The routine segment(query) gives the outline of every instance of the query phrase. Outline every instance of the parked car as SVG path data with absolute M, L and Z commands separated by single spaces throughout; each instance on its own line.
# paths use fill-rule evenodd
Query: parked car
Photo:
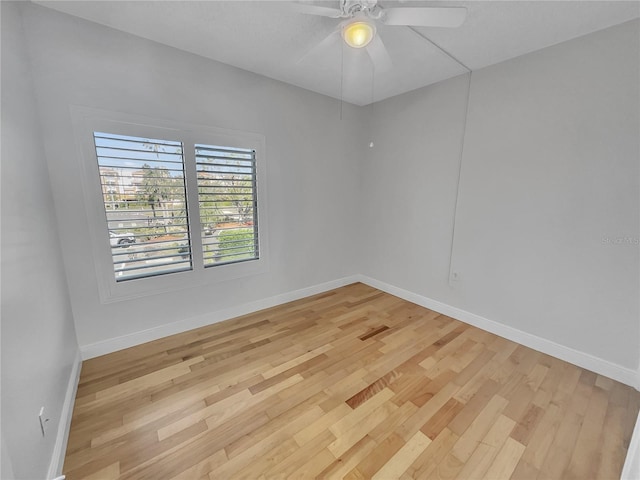
M 129 247 L 132 244 L 136 242 L 135 238 L 132 233 L 128 232 L 120 233 L 116 233 L 112 231 L 109 231 L 110 239 L 110 243 L 112 247 L 117 247 L 119 246 L 125 248 Z
M 180 247 L 179 247 L 178 251 L 181 256 L 182 259 L 188 259 L 190 255 L 190 248 L 188 245 L 184 245 Z

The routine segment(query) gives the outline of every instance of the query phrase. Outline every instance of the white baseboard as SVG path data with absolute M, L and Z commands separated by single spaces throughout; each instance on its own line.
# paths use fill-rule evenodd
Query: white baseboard
M 58 424 L 58 428 L 53 452 L 48 472 L 47 479 L 52 479 L 59 476 L 62 472 L 73 411 L 79 380 L 82 362 L 80 350 L 78 350 L 72 367 L 67 389 Z
M 363 275 L 358 275 L 357 279 L 363 283 L 429 309 L 456 319 L 507 339 L 597 373 L 638 389 L 640 389 L 638 382 L 638 373 L 633 370 L 594 356 L 514 328 L 485 318 L 458 308 Z
M 359 277 L 354 275 L 277 295 L 245 304 L 201 315 L 176 322 L 91 344 L 85 345 L 80 347 L 83 360 L 92 358 L 110 353 L 137 345 L 219 322 L 289 302 L 337 288 L 359 281 Z

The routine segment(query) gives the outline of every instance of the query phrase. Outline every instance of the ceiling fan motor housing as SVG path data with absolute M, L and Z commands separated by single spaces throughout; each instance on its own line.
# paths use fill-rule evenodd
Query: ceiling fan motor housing
M 372 19 L 376 19 L 380 18 L 382 11 L 377 4 L 377 0 L 341 0 L 341 9 L 345 17 L 349 18 L 361 13 Z

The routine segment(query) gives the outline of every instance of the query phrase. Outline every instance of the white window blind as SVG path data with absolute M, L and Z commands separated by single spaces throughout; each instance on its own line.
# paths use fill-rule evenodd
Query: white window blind
M 256 182 L 256 157 L 255 150 L 211 145 L 195 144 L 200 219 L 202 230 L 202 242 L 204 266 L 209 267 L 217 265 L 241 262 L 259 258 Z
M 100 176 L 104 208 L 106 216 L 115 278 L 117 282 L 133 279 L 183 271 L 192 269 L 184 167 L 183 147 L 182 142 L 94 132 L 94 141 Z

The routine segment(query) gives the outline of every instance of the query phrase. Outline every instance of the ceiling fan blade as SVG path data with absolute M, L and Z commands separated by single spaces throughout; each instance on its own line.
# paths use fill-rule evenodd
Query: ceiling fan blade
M 291 3 L 291 8 L 296 11 L 300 13 L 326 17 L 333 18 L 340 18 L 342 15 L 342 11 L 339 9 L 299 3 Z
M 467 11 L 466 7 L 400 7 L 384 9 L 383 23 L 390 25 L 416 26 L 439 27 L 458 27 L 463 23 L 466 17 Z
M 379 35 L 376 34 L 366 49 L 377 71 L 386 71 L 392 68 L 393 65 L 389 54 L 382 40 Z
M 339 31 L 334 30 L 322 40 L 309 49 L 301 58 L 297 60 L 296 64 L 301 64 L 310 58 L 327 50 L 339 37 Z

